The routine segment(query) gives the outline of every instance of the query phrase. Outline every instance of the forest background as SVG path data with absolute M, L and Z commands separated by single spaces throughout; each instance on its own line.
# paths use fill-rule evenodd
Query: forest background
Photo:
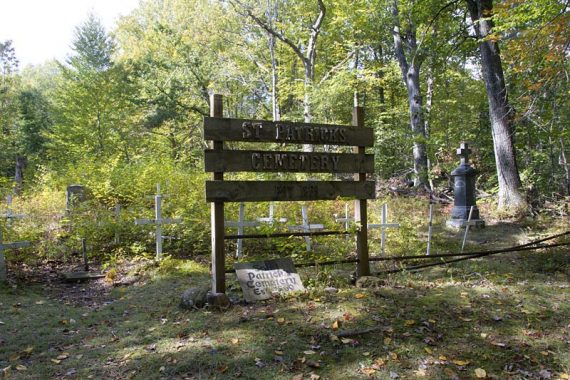
M 18 193 L 17 206 L 31 218 L 10 237 L 42 241 L 37 253 L 53 254 L 66 235 L 89 236 L 96 250 L 105 250 L 117 229 L 128 243 L 114 249 L 117 254 L 138 253 L 152 246 L 152 238 L 131 223 L 135 216 L 150 214 L 155 183 L 162 182 L 164 191 L 171 194 L 165 213 L 185 218 L 170 249 L 207 253 L 209 241 L 209 209 L 204 196 L 202 117 L 209 114 L 209 94 L 224 94 L 225 117 L 232 117 L 349 124 L 355 98 L 366 111 L 366 126 L 374 129 L 375 176 L 379 183 L 404 184 L 436 193 L 450 190 L 450 173 L 458 163 L 454 152 L 460 142 L 468 141 L 474 149 L 471 161 L 478 171 L 477 188 L 488 197 L 500 218 L 523 214 L 567 197 L 570 190 L 570 172 L 564 149 L 570 145 L 569 120 L 569 1 L 553 0 L 456 0 L 445 2 L 434 0 L 295 0 L 147 0 L 108 32 L 93 14 L 78 25 L 69 56 L 64 62 L 51 61 L 39 66 L 18 67 L 18 53 L 9 41 L 0 41 L 0 188 L 3 195 Z M 76 183 L 86 185 L 91 201 L 75 216 L 64 215 L 65 186 Z M 126 210 L 121 225 L 113 222 L 112 208 L 118 203 Z M 61 222 L 73 219 L 73 229 L 59 229 Z M 255 205 L 251 211 L 262 217 L 265 205 Z M 333 211 L 324 206 L 322 215 Z M 509 148 L 506 158 L 501 146 Z

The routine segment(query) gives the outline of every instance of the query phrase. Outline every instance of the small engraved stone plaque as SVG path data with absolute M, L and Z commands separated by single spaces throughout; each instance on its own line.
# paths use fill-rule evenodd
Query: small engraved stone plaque
M 269 299 L 274 293 L 283 294 L 295 291 L 301 291 L 305 290 L 299 275 L 296 272 L 292 259 L 288 258 L 268 260 L 255 262 L 243 263 L 236 263 L 234 266 L 238 280 L 243 291 L 246 302 L 252 302 Z

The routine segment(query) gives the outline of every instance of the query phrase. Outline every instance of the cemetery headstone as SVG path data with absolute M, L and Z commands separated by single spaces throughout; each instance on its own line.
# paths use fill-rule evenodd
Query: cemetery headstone
M 162 202 L 163 196 L 160 190 L 160 184 L 157 184 L 157 193 L 154 197 L 155 203 L 155 219 L 136 219 L 135 222 L 136 225 L 141 225 L 154 224 L 155 226 L 156 252 L 155 259 L 159 261 L 162 257 L 163 239 L 162 226 L 166 224 L 178 224 L 183 221 L 179 218 L 162 218 Z
M 308 209 L 306 205 L 303 205 L 301 210 L 302 214 L 302 225 L 290 226 L 288 227 L 290 231 L 301 231 L 307 233 L 318 231 L 322 231 L 324 228 L 324 224 L 313 224 L 309 223 Z M 307 252 L 312 251 L 312 241 L 310 236 L 304 236 L 306 244 L 306 248 Z
M 269 299 L 276 293 L 282 294 L 297 291 L 304 291 L 305 289 L 301 281 L 300 277 L 296 272 L 293 262 L 290 258 L 280 258 L 282 259 L 267 260 L 255 262 L 243 263 L 235 263 L 234 267 L 236 271 L 237 278 L 243 291 L 244 299 L 248 302 L 252 302 Z
M 468 146 L 468 144 L 463 142 L 457 150 L 457 154 L 461 158 L 460 166 L 450 173 L 454 180 L 454 206 L 451 213 L 451 219 L 446 222 L 447 227 L 460 228 L 465 227 L 469 218 L 471 207 L 473 207 L 472 217 L 469 225 L 481 228 L 485 226 L 484 220 L 480 219 L 479 210 L 476 204 L 475 177 L 477 173 L 475 169 L 470 166 L 469 161 L 469 154 L 471 151 Z
M 85 186 L 78 184 L 68 185 L 66 192 L 66 212 L 70 212 L 74 206 L 78 205 L 77 204 L 86 200 L 86 191 Z

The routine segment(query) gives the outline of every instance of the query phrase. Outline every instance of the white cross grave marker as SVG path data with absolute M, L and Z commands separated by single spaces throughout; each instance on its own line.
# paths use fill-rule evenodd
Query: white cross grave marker
M 308 216 L 308 210 L 306 205 L 303 205 L 301 210 L 302 212 L 302 224 L 295 226 L 288 226 L 289 230 L 294 231 L 302 231 L 307 233 L 311 232 L 320 231 L 324 229 L 324 224 L 310 224 Z M 306 244 L 307 252 L 310 252 L 312 250 L 311 237 L 309 236 L 304 236 Z
M 225 221 L 225 228 L 237 228 L 239 236 L 244 234 L 244 227 L 255 227 L 261 224 L 257 221 L 245 221 L 245 206 L 243 202 L 239 206 L 239 214 L 238 221 Z M 237 239 L 236 257 L 241 259 L 243 248 L 243 239 Z
M 381 255 L 385 255 L 385 245 L 386 239 L 385 230 L 388 228 L 399 228 L 401 224 L 397 223 L 388 223 L 387 218 L 388 220 L 388 205 L 383 203 L 382 207 L 381 220 L 380 224 L 368 223 L 368 229 L 372 229 L 379 228 L 381 231 Z
M 470 226 L 473 225 L 477 225 L 477 223 L 472 221 L 472 216 L 474 208 L 474 206 L 471 206 L 470 209 L 467 222 L 465 224 L 465 231 L 462 243 L 461 249 L 461 253 L 463 252 L 469 231 Z
M 269 216 L 267 217 L 258 218 L 257 220 L 260 222 L 265 223 L 272 224 L 276 221 L 280 223 L 284 223 L 287 222 L 287 218 L 280 218 L 278 219 L 274 218 L 274 203 L 270 201 L 269 208 Z
M 428 227 L 428 237 L 426 255 L 430 256 L 431 248 L 432 233 L 433 225 L 433 205 L 430 201 L 429 208 Z
M 182 218 L 162 218 L 162 200 L 163 196 L 160 191 L 160 184 L 157 184 L 157 193 L 154 197 L 155 203 L 155 219 L 136 219 L 134 224 L 139 225 L 154 224 L 156 229 L 155 231 L 156 245 L 156 260 L 160 260 L 162 257 L 162 242 L 163 244 L 162 226 L 165 224 L 177 224 L 182 222 Z
M 117 202 L 115 205 L 114 210 L 115 233 L 114 241 L 116 245 L 120 243 L 119 224 L 120 222 L 121 204 Z
M 350 222 L 354 220 L 353 218 L 349 216 L 349 207 L 347 202 L 345 205 L 345 214 L 344 218 L 340 218 L 339 219 L 338 214 L 333 215 L 335 216 L 335 222 L 339 223 L 343 223 L 345 231 L 349 231 L 348 230 L 350 226 Z
M 4 254 L 4 249 L 14 249 L 26 247 L 30 245 L 30 242 L 26 241 L 15 242 L 11 243 L 3 243 L 3 231 L 0 227 L 0 283 L 7 281 L 7 275 L 6 262 Z M 12 202 L 12 197 L 10 194 L 7 198 L 7 203 L 6 212 L 1 216 L 10 221 L 14 219 L 19 219 L 23 218 L 23 215 L 14 214 L 11 208 Z

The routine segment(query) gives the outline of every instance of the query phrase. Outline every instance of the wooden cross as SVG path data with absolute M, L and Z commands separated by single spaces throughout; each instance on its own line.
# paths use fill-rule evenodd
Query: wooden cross
M 139 225 L 154 224 L 156 229 L 155 231 L 156 245 L 156 260 L 160 260 L 162 257 L 162 242 L 163 244 L 162 226 L 166 224 L 177 224 L 182 222 L 182 218 L 162 218 L 162 200 L 163 196 L 160 191 L 160 184 L 157 184 L 157 193 L 154 197 L 155 203 L 155 219 L 136 219 L 134 224 Z
M 260 222 L 256 221 L 245 221 L 245 206 L 242 201 L 239 206 L 239 214 L 238 221 L 225 221 L 225 228 L 237 228 L 239 236 L 244 234 L 244 227 L 255 227 L 260 225 Z M 241 259 L 243 248 L 243 239 L 237 239 L 236 257 Z
M 459 147 L 456 151 L 457 155 L 459 155 L 461 160 L 461 165 L 467 165 L 469 161 L 468 162 L 468 157 L 471 152 L 469 148 L 467 143 L 463 142 L 462 142 Z
M 272 224 L 276 221 L 282 223 L 283 223 L 287 222 L 287 218 L 283 218 L 275 219 L 274 216 L 274 203 L 270 201 L 269 208 L 269 216 L 256 219 L 260 222 Z
M 16 249 L 26 247 L 30 245 L 30 242 L 26 241 L 15 242 L 11 243 L 3 243 L 3 231 L 0 227 L 0 283 L 7 281 L 7 271 L 4 250 L 9 249 Z M 7 198 L 7 203 L 6 212 L 2 216 L 8 220 L 8 221 L 12 221 L 14 219 L 19 219 L 23 218 L 23 215 L 14 214 L 11 208 L 12 204 L 12 197 L 10 194 Z
M 385 245 L 386 239 L 385 230 L 388 228 L 399 228 L 401 224 L 395 223 L 388 223 L 387 218 L 388 220 L 388 208 L 387 204 L 383 204 L 382 207 L 381 220 L 381 224 L 368 224 L 368 229 L 372 229 L 379 228 L 381 231 L 381 255 L 385 255 Z
M 345 214 L 344 218 L 340 218 L 339 219 L 338 214 L 333 215 L 335 216 L 335 222 L 344 224 L 345 231 L 348 231 L 350 224 L 354 219 L 355 218 L 350 217 L 349 214 L 349 208 L 348 204 L 345 204 Z
M 314 232 L 316 231 L 320 231 L 324 229 L 324 224 L 310 224 L 308 216 L 308 210 L 306 205 L 303 205 L 301 210 L 302 212 L 302 224 L 295 226 L 288 226 L 289 230 L 294 231 L 302 231 L 306 233 Z M 312 249 L 311 238 L 310 236 L 304 236 L 306 244 L 306 249 L 309 253 Z

